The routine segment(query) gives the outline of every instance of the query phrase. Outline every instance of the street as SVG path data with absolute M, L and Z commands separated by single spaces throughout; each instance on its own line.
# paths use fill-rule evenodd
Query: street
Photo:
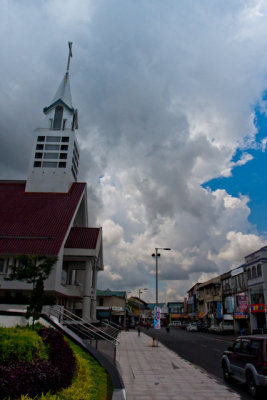
M 152 337 L 157 337 L 154 335 L 158 334 L 158 340 L 164 344 L 168 348 L 175 352 L 181 357 L 198 366 L 217 377 L 219 380 L 223 381 L 223 377 L 221 365 L 221 357 L 224 350 L 231 345 L 232 341 L 235 338 L 228 336 L 217 335 L 201 332 L 189 332 L 178 327 L 171 327 L 168 333 L 164 327 L 157 331 L 153 329 L 142 329 L 142 332 Z M 246 390 L 245 386 L 237 383 L 231 383 L 231 387 L 242 396 L 242 399 L 251 399 Z

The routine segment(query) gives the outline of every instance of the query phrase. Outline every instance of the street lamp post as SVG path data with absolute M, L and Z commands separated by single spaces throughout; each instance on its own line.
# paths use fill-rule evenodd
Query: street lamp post
M 142 294 L 142 290 L 149 290 L 146 288 L 142 288 L 144 289 L 138 289 L 139 293 L 139 315 L 138 321 L 140 325 L 140 305 L 141 301 L 140 300 L 141 300 L 140 295 Z
M 155 257 L 156 267 L 156 308 L 158 308 L 158 257 L 160 257 L 160 253 L 158 253 L 158 250 L 168 250 L 166 251 L 172 250 L 169 248 L 155 248 L 155 253 L 152 254 L 152 257 Z M 158 348 L 158 334 L 156 334 L 156 345 Z

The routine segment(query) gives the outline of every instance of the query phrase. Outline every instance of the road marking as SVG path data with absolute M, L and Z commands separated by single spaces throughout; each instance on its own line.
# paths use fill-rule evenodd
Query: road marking
M 221 341 L 219 342 L 230 343 L 228 342 L 232 343 L 230 342 L 234 340 L 230 340 L 215 338 L 208 335 L 204 335 L 200 333 L 198 333 L 198 336 L 205 338 L 208 338 L 206 337 L 213 339 L 211 340 Z

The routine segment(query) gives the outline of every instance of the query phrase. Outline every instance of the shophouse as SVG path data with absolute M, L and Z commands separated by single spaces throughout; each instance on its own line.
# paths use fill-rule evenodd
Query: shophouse
M 190 321 L 196 321 L 199 319 L 198 315 L 197 296 L 197 289 L 199 288 L 200 284 L 201 283 L 196 283 L 192 288 L 188 290 L 187 309 L 188 317 Z
M 200 284 L 196 291 L 197 308 L 198 318 L 199 321 L 204 322 L 205 316 L 207 312 L 207 310 L 204 301 L 204 287 L 200 287 Z
M 251 333 L 262 332 L 267 332 L 266 328 L 267 326 L 266 308 L 267 306 L 267 246 L 264 247 L 253 253 L 245 257 L 246 265 L 245 263 L 245 268 L 247 276 L 248 294 L 249 303 L 250 325 Z
M 213 278 L 208 281 L 204 283 L 199 284 L 197 291 L 200 294 L 197 294 L 198 299 L 203 297 L 203 304 L 201 304 L 201 309 L 205 308 L 204 309 L 204 322 L 210 325 L 218 325 L 222 320 L 222 294 L 221 277 L 220 276 Z
M 135 321 L 138 322 L 145 323 L 152 318 L 151 314 L 151 310 L 147 303 L 143 300 L 138 297 L 133 296 L 128 299 L 128 303 L 131 309 L 131 312 L 134 317 Z
M 234 331 L 237 333 L 249 330 L 249 323 L 247 301 L 247 282 L 245 269 L 245 265 L 242 265 L 226 273 L 221 275 L 222 283 L 223 316 L 223 321 L 232 322 L 234 326 Z
M 168 308 L 169 322 L 178 321 L 182 321 L 184 318 L 184 302 L 168 302 L 167 305 Z
M 126 291 L 112 291 L 108 289 L 106 290 L 97 290 L 97 303 L 96 310 L 97 318 L 100 320 L 106 319 L 124 327 L 126 314 L 127 296 Z

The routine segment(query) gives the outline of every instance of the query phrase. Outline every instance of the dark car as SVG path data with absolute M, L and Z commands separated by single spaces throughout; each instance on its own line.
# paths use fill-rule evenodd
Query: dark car
M 267 389 L 267 335 L 254 335 L 252 336 L 239 336 L 234 342 L 223 354 L 222 359 L 222 366 L 224 378 L 228 382 L 232 377 L 242 383 L 246 383 L 250 394 L 254 398 L 258 398 L 263 388 Z

